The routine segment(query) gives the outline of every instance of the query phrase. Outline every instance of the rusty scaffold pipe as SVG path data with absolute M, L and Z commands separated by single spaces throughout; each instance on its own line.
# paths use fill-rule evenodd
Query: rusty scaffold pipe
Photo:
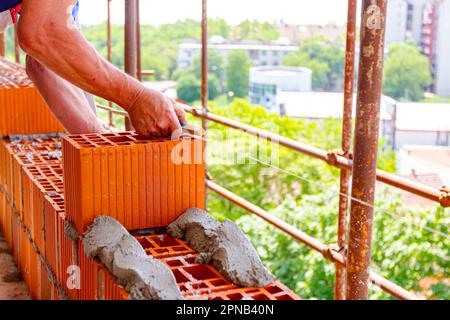
M 140 27 L 141 29 L 140 16 L 140 0 L 136 0 L 136 37 L 137 45 L 136 43 L 137 49 L 137 77 L 141 82 L 142 80 L 142 75 L 141 54 L 141 32 Z
M 209 112 L 208 101 L 208 25 L 207 4 L 207 0 L 202 0 L 202 9 L 201 32 L 201 41 L 202 45 L 201 54 L 201 98 L 202 110 L 205 114 Z M 208 123 L 208 119 L 202 117 L 202 124 L 203 134 L 206 139 L 207 137 Z M 205 143 L 205 150 L 204 152 L 206 158 L 207 156 L 206 141 Z M 208 176 L 208 168 L 209 167 L 205 166 L 206 176 Z M 205 196 L 207 197 L 207 193 Z
M 294 239 L 319 252 L 327 259 L 338 265 L 345 265 L 345 257 L 340 253 L 336 251 L 331 247 L 312 237 L 261 208 L 226 189 L 209 180 L 207 180 L 207 188 L 240 207 L 264 220 L 278 229 L 290 236 Z M 386 292 L 398 299 L 407 300 L 418 300 L 420 298 L 379 275 L 373 272 L 370 272 L 370 282 L 379 287 Z
M 345 64 L 344 87 L 344 99 L 341 149 L 342 155 L 349 158 L 351 154 L 352 126 L 352 115 L 354 87 L 355 42 L 356 26 L 356 9 L 357 5 L 356 0 L 348 0 L 347 32 L 346 37 L 346 55 Z M 342 169 L 340 175 L 340 191 L 339 202 L 338 225 L 338 236 L 337 243 L 339 248 L 343 249 L 344 254 L 347 244 L 347 230 L 349 198 L 349 182 L 351 175 L 351 169 Z M 345 266 L 336 265 L 335 283 L 334 300 L 345 300 L 346 271 Z
M 0 55 L 1 57 L 5 57 L 6 53 L 6 48 L 5 33 L 0 33 Z
M 137 55 L 137 42 L 138 44 L 137 37 L 137 0 L 125 0 L 125 65 L 125 72 L 136 79 L 138 74 L 137 71 L 138 66 Z M 125 123 L 126 130 L 131 130 L 131 122 L 127 117 Z
M 111 46 L 112 46 L 111 40 L 112 42 L 111 35 L 111 0 L 107 0 L 107 27 L 106 25 L 107 31 L 107 58 L 110 63 L 112 60 L 112 50 Z
M 19 64 L 20 64 L 20 48 L 17 33 L 17 24 L 14 24 L 14 44 L 15 62 Z
M 109 62 L 112 62 L 112 48 L 111 27 L 111 0 L 107 0 L 107 21 L 106 25 L 107 33 L 107 58 Z M 108 112 L 109 116 L 109 124 L 110 128 L 115 126 L 114 121 L 114 113 L 111 111 Z M 112 103 L 110 102 L 109 101 L 108 105 L 111 109 L 112 107 Z
M 207 0 L 202 0 L 202 14 L 201 29 L 202 27 L 201 38 L 202 45 L 201 56 L 201 99 L 202 107 L 204 112 L 208 112 L 208 51 L 208 33 L 207 10 Z M 204 127 L 205 132 L 207 128 L 207 121 L 203 119 Z
M 376 171 L 379 128 L 380 103 L 382 91 L 383 63 L 384 53 L 384 39 L 386 19 L 387 0 L 363 0 L 362 7 L 360 50 L 360 60 L 358 82 L 358 90 L 353 167 L 351 212 L 347 262 L 347 279 L 346 298 L 352 300 L 367 299 L 370 273 L 371 249 L 376 178 L 377 170 Z

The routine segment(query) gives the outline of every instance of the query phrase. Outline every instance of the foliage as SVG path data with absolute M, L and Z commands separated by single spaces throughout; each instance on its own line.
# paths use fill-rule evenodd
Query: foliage
M 345 55 L 344 51 L 328 40 L 321 37 L 313 37 L 303 42 L 300 46 L 298 51 L 290 54 L 283 61 L 284 65 L 291 66 L 297 66 L 309 68 L 313 71 L 312 87 L 316 90 L 331 91 L 341 89 L 342 86 L 341 81 L 343 74 L 345 59 Z
M 449 263 L 445 259 L 449 251 L 449 246 L 440 235 L 425 230 L 424 226 L 440 227 L 444 233 L 450 222 L 439 207 L 420 211 L 402 208 L 399 197 L 390 190 L 388 194 L 379 193 L 375 213 L 373 240 L 372 269 L 401 286 L 413 291 L 419 292 L 418 281 L 424 277 L 444 273 L 448 277 Z M 318 253 L 291 238 L 267 223 L 261 223 L 260 219 L 254 216 L 246 215 L 237 220 L 238 225 L 243 229 L 257 248 L 258 252 L 266 265 L 281 281 L 307 299 L 333 299 L 334 276 L 335 267 Z M 299 201 L 295 201 L 292 197 L 288 196 L 282 205 L 271 211 L 272 214 L 325 243 L 335 243 L 336 239 L 337 214 L 338 206 L 337 196 L 338 188 L 326 190 L 320 194 L 305 197 Z M 434 289 L 435 298 L 450 299 L 450 288 L 440 283 Z M 387 299 L 392 298 L 375 286 L 370 286 L 370 299 Z
M 425 97 L 422 101 L 422 102 L 427 103 L 450 103 L 450 97 L 434 95 L 435 96 L 429 97 Z
M 201 99 L 201 81 L 191 73 L 187 72 L 181 74 L 178 81 L 177 86 L 177 92 L 178 98 L 189 103 L 192 103 Z M 208 78 L 208 92 L 209 98 L 214 99 L 221 94 L 220 83 L 216 76 L 212 74 Z
M 233 92 L 236 97 L 244 98 L 248 95 L 249 87 L 249 73 L 251 62 L 246 53 L 238 51 L 229 52 L 227 65 L 226 69 L 227 81 L 227 90 Z
M 233 40 L 252 40 L 263 41 L 274 40 L 278 39 L 280 35 L 275 25 L 271 23 L 246 20 L 242 22 L 238 25 L 231 31 Z
M 201 28 L 200 21 L 191 19 L 187 19 L 168 24 L 164 24 L 159 26 L 145 25 L 141 25 L 141 35 L 142 69 L 155 69 L 155 79 L 160 80 L 171 79 L 174 72 L 177 68 L 177 54 L 178 46 L 182 41 L 190 39 L 195 41 L 199 41 L 201 37 Z M 218 35 L 230 40 L 258 40 L 265 41 L 278 39 L 279 35 L 274 25 L 264 22 L 250 21 L 246 21 L 236 26 L 232 26 L 222 19 L 209 19 L 209 33 L 211 36 Z M 106 59 L 107 56 L 106 27 L 106 23 L 103 24 L 83 27 L 83 34 Z M 112 60 L 115 65 L 123 69 L 124 65 L 124 33 L 123 26 L 119 25 L 112 25 L 111 30 L 112 40 Z M 216 75 L 220 82 L 223 78 L 220 75 Z M 12 41 L 12 37 L 8 37 L 8 45 Z M 210 55 L 210 58 L 215 58 Z
M 415 45 L 406 43 L 395 44 L 390 47 L 388 56 L 385 63 L 384 72 L 384 93 L 394 98 L 414 101 L 418 101 L 423 98 L 425 88 L 432 83 L 430 63 L 426 57 L 420 53 L 419 49 Z
M 208 50 L 208 75 L 212 75 L 216 76 L 216 78 L 221 80 L 224 79 L 225 74 L 224 67 L 224 62 L 222 56 L 218 54 L 215 50 Z M 201 55 L 199 54 L 194 57 L 193 62 L 193 71 L 196 77 L 199 79 L 201 78 Z
M 227 129 L 211 122 L 209 134 L 208 154 L 209 170 L 215 182 L 269 211 L 279 218 L 325 243 L 330 244 L 336 242 L 339 183 L 339 172 L 321 161 L 297 154 L 284 148 L 262 143 L 255 138 L 244 139 L 245 134 Z M 432 228 L 446 234 L 450 221 L 442 208 L 428 208 L 417 210 L 401 207 L 401 196 L 391 189 L 378 191 L 375 213 L 373 253 L 373 270 L 410 290 L 419 291 L 418 281 L 426 276 L 441 275 L 448 278 L 448 264 L 449 245 L 444 236 L 428 231 Z M 249 214 L 215 194 L 210 193 L 208 206 L 213 214 L 221 220 L 228 218 L 236 221 L 251 239 L 268 268 L 284 283 L 298 292 L 303 298 L 318 299 L 333 299 L 334 266 L 319 254 L 256 217 Z M 340 135 L 340 121 L 335 119 L 322 122 L 310 122 L 284 117 L 269 113 L 262 107 L 253 106 L 244 100 L 238 99 L 226 107 L 211 106 L 213 112 L 267 130 L 328 150 L 339 147 Z M 380 143 L 379 169 L 396 170 L 394 153 Z M 436 298 L 450 298 L 449 288 L 439 282 L 430 289 Z M 261 159 L 264 155 L 278 153 L 279 162 L 274 162 L 272 167 L 250 160 Z M 371 298 L 385 299 L 390 297 L 372 285 L 370 294 Z M 238 157 L 247 161 L 235 163 Z M 279 166 L 283 171 L 274 168 Z
M 155 79 L 170 79 L 172 74 L 177 67 L 177 56 L 178 44 L 186 39 L 199 39 L 201 31 L 199 22 L 191 19 L 188 19 L 171 24 L 164 24 L 157 27 L 149 25 L 141 25 L 141 36 L 142 68 L 155 70 Z M 107 57 L 106 28 L 106 24 L 83 27 L 82 31 L 85 36 L 104 57 Z M 112 62 L 122 69 L 124 65 L 124 43 L 123 39 L 124 35 L 123 26 L 117 25 L 112 25 L 111 29 L 112 41 Z
M 229 189 L 239 194 L 245 198 L 266 208 L 273 208 L 283 203 L 283 196 L 287 194 L 294 194 L 299 200 L 303 195 L 320 193 L 323 188 L 339 185 L 339 171 L 323 162 L 258 139 L 234 130 L 229 129 L 211 122 L 209 136 L 214 143 L 209 144 L 208 168 L 214 178 Z M 241 99 L 235 99 L 233 103 L 223 107 L 211 106 L 213 112 L 271 132 L 327 150 L 333 150 L 340 147 L 340 137 L 341 121 L 332 119 L 325 120 L 321 122 L 312 122 L 284 117 L 268 112 L 265 108 L 252 105 Z M 245 212 L 222 199 L 215 197 L 211 197 L 210 206 L 213 212 L 227 212 L 228 217 L 236 218 Z M 380 163 L 388 165 L 380 168 L 391 170 L 394 154 L 381 146 L 380 151 Z M 281 171 L 254 160 L 255 158 L 288 171 Z
M 189 103 L 199 100 L 201 92 L 201 85 L 199 80 L 193 75 L 185 74 L 179 78 L 177 85 L 177 92 L 178 98 Z

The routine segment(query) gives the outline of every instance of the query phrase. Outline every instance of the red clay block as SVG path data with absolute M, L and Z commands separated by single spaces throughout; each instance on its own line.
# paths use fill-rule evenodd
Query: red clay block
M 45 256 L 46 260 L 54 274 L 56 274 L 58 266 L 60 263 L 60 258 L 58 250 L 58 221 L 59 217 L 64 211 L 64 200 L 62 196 L 56 194 L 54 195 L 48 195 L 44 197 L 45 202 L 44 211 L 45 214 L 44 219 L 45 241 Z
M 63 137 L 64 171 L 64 181 L 66 193 L 66 216 L 72 222 L 81 235 L 97 215 L 108 215 L 114 217 L 130 230 L 134 230 L 166 226 L 172 222 L 187 209 L 191 207 L 205 208 L 204 200 L 205 196 L 205 172 L 197 168 L 202 166 L 202 158 L 198 164 L 193 161 L 192 151 L 202 154 L 204 145 L 202 141 L 173 141 L 160 139 L 142 140 L 136 133 L 125 132 L 121 133 L 79 135 Z M 187 163 L 174 162 L 172 154 L 183 145 L 187 146 L 185 156 Z
M 21 134 L 34 134 L 54 132 L 65 132 L 64 128 L 58 122 L 51 112 L 43 99 L 26 75 L 24 68 L 19 65 L 9 62 L 3 58 L 0 58 L 0 135 Z
M 241 288 L 233 284 L 224 278 L 213 266 L 195 263 L 196 253 L 183 241 L 173 238 L 166 234 L 145 236 L 136 237 L 149 255 L 158 259 L 170 267 L 174 275 L 182 293 L 186 299 L 195 300 L 239 300 L 243 299 L 258 300 L 296 300 L 300 299 L 295 293 L 282 284 L 276 281 L 270 285 L 264 288 L 248 287 L 250 288 Z
M 48 274 L 44 264 L 40 261 L 41 267 L 41 287 L 40 300 L 53 300 L 52 292 L 53 288 L 53 285 Z

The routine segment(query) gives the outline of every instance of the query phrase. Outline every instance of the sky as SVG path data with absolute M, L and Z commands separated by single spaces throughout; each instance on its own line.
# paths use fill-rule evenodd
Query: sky
M 213 18 L 223 18 L 231 24 L 237 24 L 245 19 L 273 22 L 283 20 L 288 23 L 297 24 L 325 24 L 332 23 L 340 25 L 345 25 L 347 10 L 347 0 L 231 0 L 208 0 L 208 15 Z M 188 18 L 200 20 L 201 16 L 201 0 L 141 0 L 141 23 L 146 24 L 152 24 L 157 25 L 165 23 L 170 23 Z M 80 0 L 80 22 L 85 25 L 101 23 L 106 20 L 106 0 Z M 113 23 L 123 23 L 124 5 L 124 0 L 112 0 L 112 17 Z

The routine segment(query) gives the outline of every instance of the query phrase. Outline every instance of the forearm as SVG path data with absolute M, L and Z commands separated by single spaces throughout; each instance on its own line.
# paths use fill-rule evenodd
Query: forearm
M 143 88 L 139 82 L 125 74 L 100 56 L 77 29 L 68 27 L 68 22 L 71 17 L 69 7 L 74 4 L 76 0 L 24 0 L 24 5 L 19 23 L 19 39 L 24 50 L 63 78 L 82 89 L 93 94 L 114 102 L 127 110 L 131 107 Z M 35 37 L 29 37 L 31 32 Z
M 87 100 L 84 92 L 80 89 L 74 86 L 51 71 L 34 59 L 27 55 L 27 71 L 28 75 L 35 85 L 47 103 L 50 109 L 59 121 L 70 134 L 97 133 L 107 132 L 99 122 Z

